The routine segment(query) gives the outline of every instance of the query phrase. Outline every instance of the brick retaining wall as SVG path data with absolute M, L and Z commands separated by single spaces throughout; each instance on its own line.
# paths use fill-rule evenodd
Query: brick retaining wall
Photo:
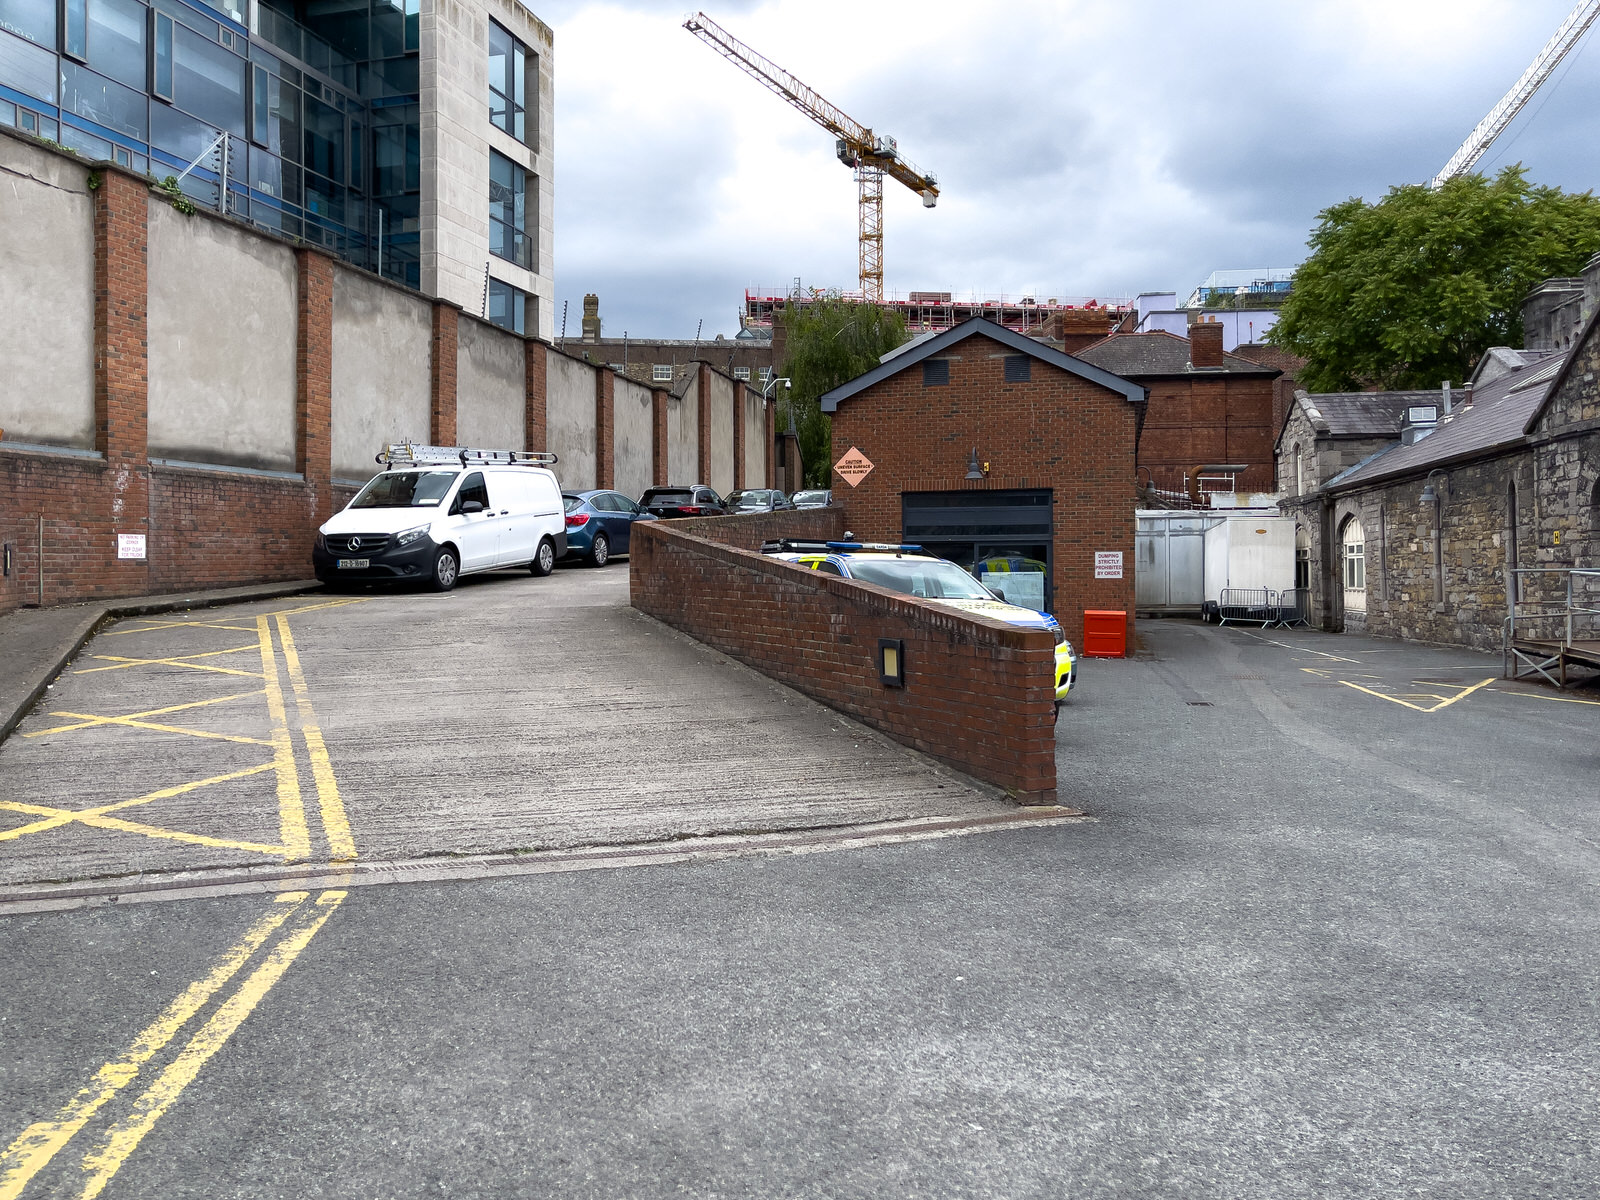
M 838 509 L 756 516 L 653 522 L 633 527 L 629 584 L 634 607 L 782 682 L 976 778 L 999 785 L 1023 804 L 1056 804 L 1055 742 L 1052 721 L 1055 644 L 1049 632 L 1021 629 L 852 580 L 828 576 L 756 553 L 742 544 L 779 536 L 821 537 Z M 879 638 L 904 640 L 905 687 L 888 687 L 878 680 L 877 657 Z

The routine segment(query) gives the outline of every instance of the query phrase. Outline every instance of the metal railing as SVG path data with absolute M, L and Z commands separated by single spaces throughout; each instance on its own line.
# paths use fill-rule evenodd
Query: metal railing
M 1503 629 L 1504 677 L 1516 679 L 1535 672 L 1557 686 L 1565 686 L 1567 660 L 1582 643 L 1600 643 L 1600 569 L 1538 567 L 1513 569 L 1513 582 Z M 1584 646 L 1579 652 L 1592 660 L 1597 650 Z M 1550 674 L 1550 667 L 1558 667 L 1559 678 Z

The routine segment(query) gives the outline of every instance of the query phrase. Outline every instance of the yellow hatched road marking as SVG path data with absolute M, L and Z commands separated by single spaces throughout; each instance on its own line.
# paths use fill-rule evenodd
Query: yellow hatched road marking
M 102 1142 L 85 1156 L 81 1165 L 88 1178 L 79 1200 L 90 1200 L 99 1195 L 155 1123 L 168 1111 L 209 1060 L 234 1033 L 332 915 L 347 894 L 342 891 L 326 891 L 317 897 L 315 916 L 289 934 L 269 952 L 266 959 L 210 1017 L 144 1093 L 135 1102 L 131 1113 L 113 1126 Z
M 179 784 L 137 797 L 85 810 L 73 810 L 15 801 L 0 801 L 0 809 L 44 816 L 49 819 L 26 826 L 0 831 L 0 841 L 10 840 L 29 834 L 72 823 L 80 823 L 111 828 L 127 828 L 134 823 L 111 820 L 108 814 L 127 808 L 181 795 L 201 788 L 266 772 L 275 768 L 276 763 L 266 763 L 202 780 Z M 285 853 L 284 847 L 267 847 L 268 852 L 281 856 Z M 139 826 L 140 831 L 147 831 L 155 827 Z M 163 836 L 177 836 L 168 831 Z M 187 838 L 200 835 L 182 835 Z
M 1468 687 L 1458 693 L 1431 706 L 1425 707 L 1394 696 L 1383 693 L 1346 680 L 1339 680 L 1343 685 L 1423 713 L 1433 713 L 1451 705 L 1494 682 L 1496 678 L 1492 677 Z M 1413 695 L 1425 695 L 1437 697 L 1430 693 L 1413 693 Z
M 194 662 L 189 660 L 214 657 L 257 649 L 256 643 L 244 646 L 188 655 L 159 658 L 133 658 L 105 655 L 93 655 L 94 660 L 116 664 L 111 666 L 79 669 L 74 674 L 84 674 L 126 669 L 136 666 L 153 665 L 166 665 L 220 673 L 258 677 L 260 673 L 220 667 Z
M 58 709 L 50 715 L 81 719 L 87 718 L 90 723 L 100 725 L 114 725 L 160 732 L 173 733 L 203 739 L 218 740 L 257 745 L 273 745 L 269 740 L 241 735 L 233 735 L 138 720 L 133 717 L 96 717 L 92 714 L 82 714 Z
M 257 690 L 137 712 L 118 717 L 107 717 L 85 714 L 83 719 L 76 723 L 28 733 L 21 735 L 30 738 L 83 729 L 109 723 L 117 723 L 133 719 L 140 719 L 209 706 L 263 694 L 262 688 Z M 55 716 L 69 715 L 76 716 L 80 714 L 52 712 Z
M 177 628 L 183 629 L 198 628 L 220 629 L 247 633 L 253 631 L 253 626 L 214 622 L 189 621 L 150 622 L 142 626 L 109 631 L 100 636 L 109 637 L 160 631 Z
M 291 616 L 303 613 L 367 602 L 365 597 L 351 597 L 334 600 L 324 601 L 281 610 L 276 610 L 268 614 L 274 616 Z
M 0 1157 L 0 1200 L 14 1200 L 28 1183 L 103 1105 L 137 1076 L 140 1067 L 161 1050 L 204 1005 L 235 976 L 252 954 L 299 909 L 309 893 L 293 892 L 276 896 L 275 907 L 253 924 L 240 941 L 226 951 L 206 976 L 190 984 L 151 1024 L 138 1034 L 123 1055 L 102 1065 L 89 1085 L 81 1089 L 52 1119 L 35 1123 L 18 1136 Z
M 277 777 L 281 842 L 292 851 L 291 857 L 307 857 L 310 852 L 310 839 L 281 685 L 267 615 L 257 617 L 259 649 L 269 713 L 273 724 L 272 739 Z
M 276 618 L 279 639 L 300 716 L 301 734 L 306 746 L 318 795 L 324 831 L 332 861 L 354 860 L 356 852 L 342 801 L 323 737 L 313 709 L 293 638 L 285 614 L 278 614 Z

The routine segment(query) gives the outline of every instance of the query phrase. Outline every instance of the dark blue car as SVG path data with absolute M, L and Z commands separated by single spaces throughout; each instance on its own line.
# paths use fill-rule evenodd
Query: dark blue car
M 576 493 L 563 493 L 566 513 L 567 557 L 580 557 L 595 567 L 604 566 L 612 556 L 629 552 L 631 525 L 637 521 L 655 521 L 656 517 L 642 509 L 626 495 L 610 490 L 592 490 Z

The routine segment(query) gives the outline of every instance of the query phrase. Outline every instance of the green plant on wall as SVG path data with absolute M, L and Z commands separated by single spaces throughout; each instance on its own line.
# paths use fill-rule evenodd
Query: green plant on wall
M 164 194 L 169 200 L 173 208 L 185 215 L 192 215 L 197 211 L 195 205 L 183 191 L 176 176 L 168 175 L 163 179 L 153 184 L 154 189 Z
M 908 340 L 903 316 L 874 305 L 845 300 L 838 292 L 828 292 L 802 304 L 788 303 L 780 314 L 787 334 L 784 361 L 778 372 L 794 381 L 791 389 L 780 395 L 777 423 L 780 430 L 789 430 L 791 419 L 799 438 L 807 486 L 829 487 L 832 461 L 831 420 L 819 407 L 822 394 L 876 367 L 882 355 Z

